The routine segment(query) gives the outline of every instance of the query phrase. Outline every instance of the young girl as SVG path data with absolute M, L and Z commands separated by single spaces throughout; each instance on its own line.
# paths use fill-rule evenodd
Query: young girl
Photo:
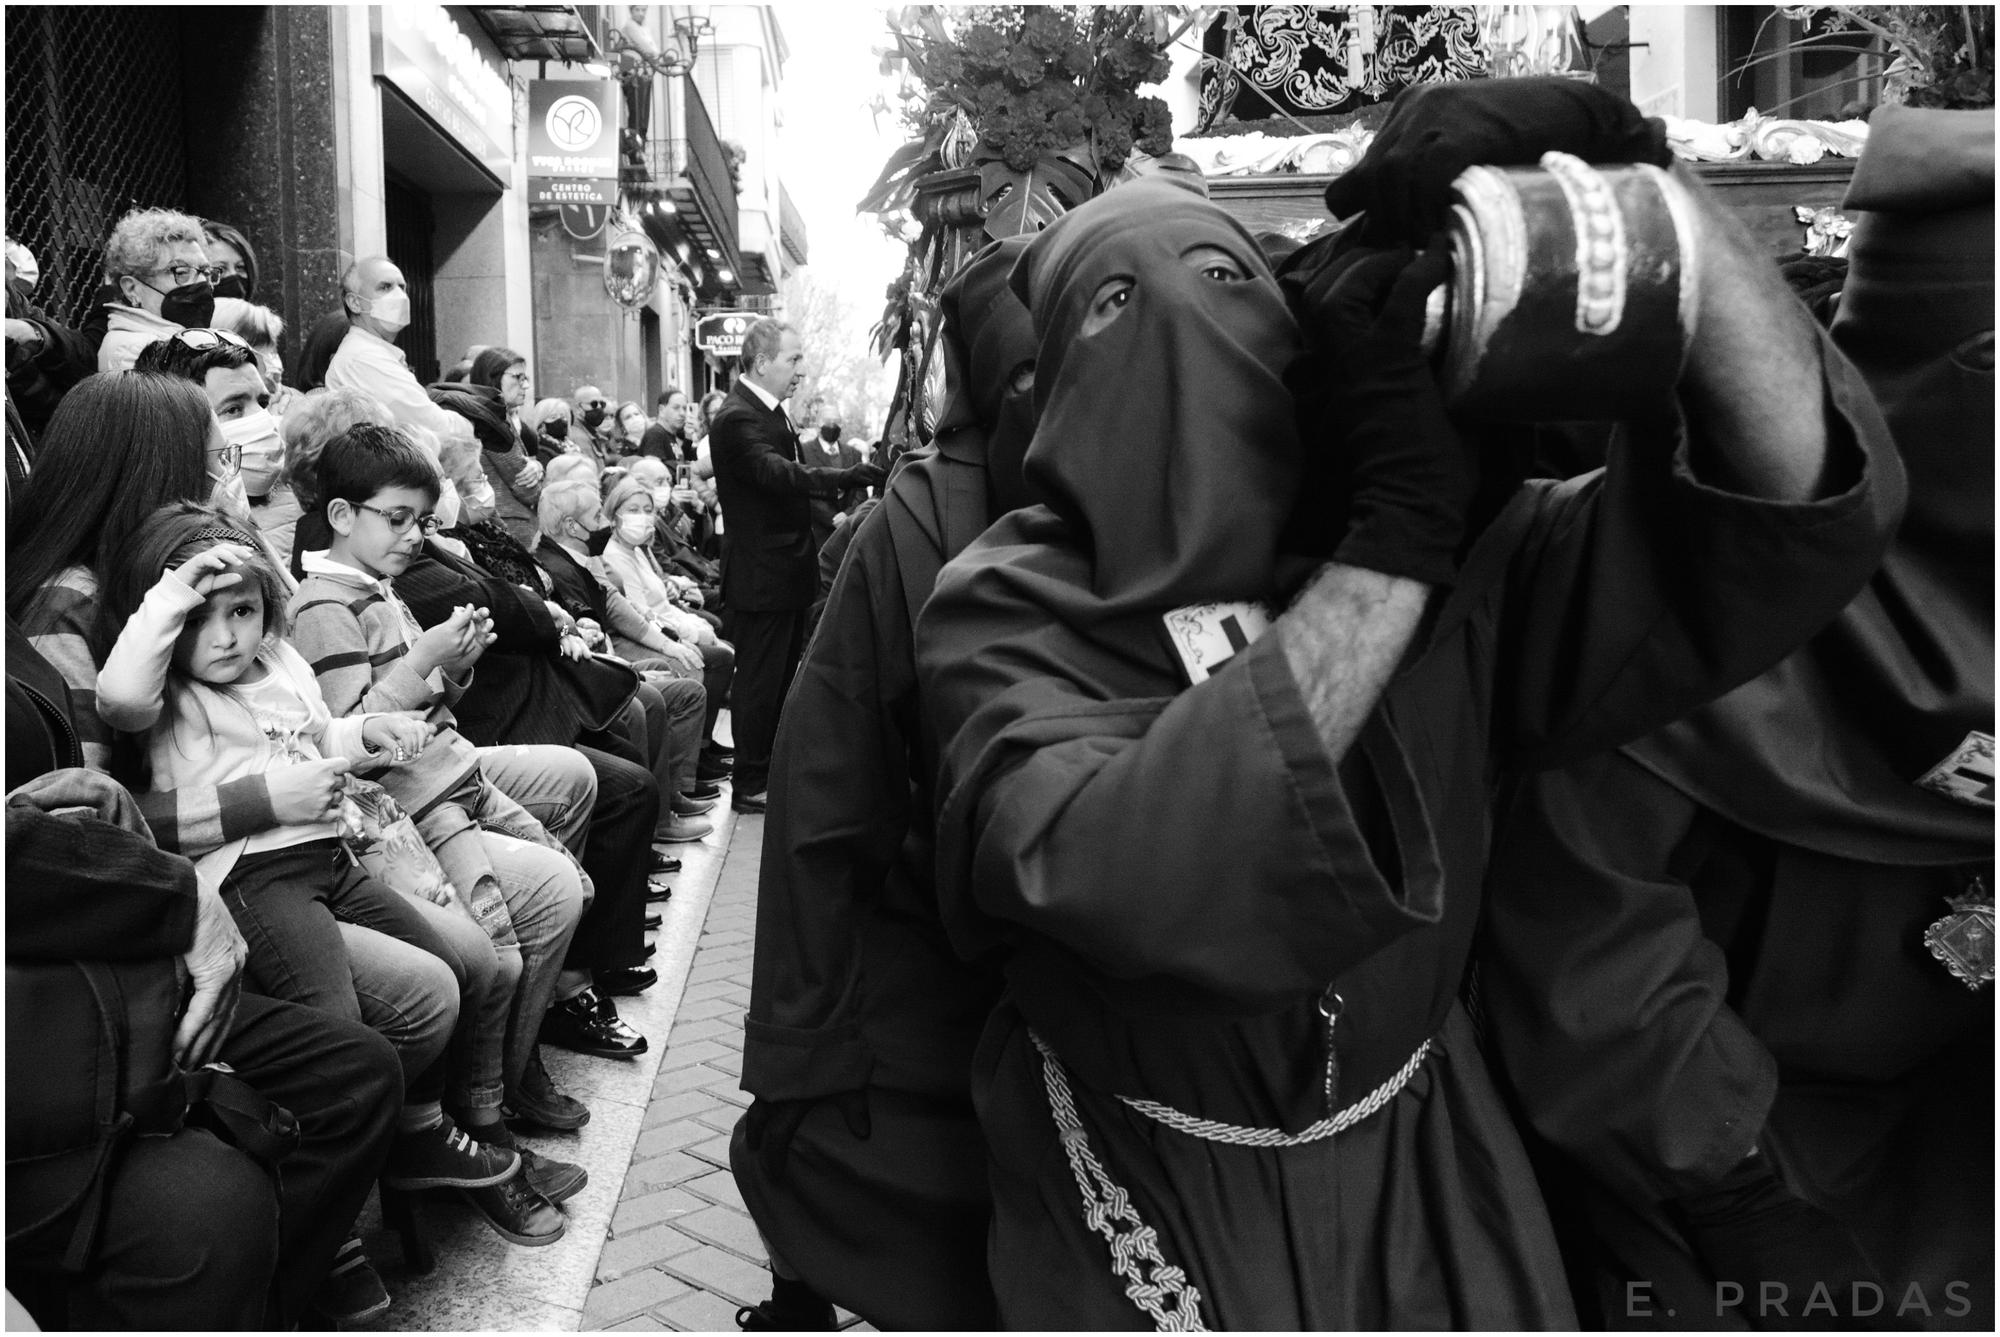
M 249 947 L 247 982 L 261 993 L 363 1020 L 349 968 L 348 934 L 369 933 L 369 948 L 401 948 L 408 956 L 406 1009 L 417 1007 L 424 980 L 460 970 L 470 1011 L 484 1012 L 487 992 L 510 984 L 503 971 L 470 969 L 483 944 L 489 968 L 496 955 L 475 926 L 468 935 L 355 868 L 340 846 L 335 820 L 349 767 L 410 758 L 429 742 L 430 726 L 394 711 L 333 718 L 310 668 L 279 634 L 284 592 L 276 573 L 249 537 L 212 510 L 186 504 L 162 508 L 143 522 L 116 560 L 106 617 L 128 616 L 97 680 L 99 713 L 112 728 L 142 734 L 153 787 L 220 784 L 261 773 L 271 792 L 269 824 L 210 846 L 183 844 L 204 884 L 217 885 Z M 516 1175 L 522 1163 L 517 1152 L 468 1139 L 442 1112 L 442 1037 L 409 1081 L 401 1131 L 383 1178 L 394 1188 L 467 1188 L 502 1235 L 521 1243 L 547 1243 L 562 1234 L 560 1213 Z M 456 991 L 445 1000 L 456 1020 Z

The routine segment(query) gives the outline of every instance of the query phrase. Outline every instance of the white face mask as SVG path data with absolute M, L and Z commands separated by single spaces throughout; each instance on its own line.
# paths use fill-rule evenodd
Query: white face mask
M 460 518 L 462 507 L 461 497 L 454 481 L 448 477 L 441 480 L 440 498 L 434 509 L 434 513 L 442 529 L 452 529 L 456 527 Z
M 241 417 L 220 424 L 225 441 L 241 448 L 240 480 L 247 495 L 260 497 L 268 495 L 277 480 L 285 459 L 284 445 L 278 429 L 277 421 L 267 409 L 259 409 Z
M 652 487 L 652 495 L 657 507 L 663 510 L 674 503 L 674 490 L 672 485 L 663 483 Z
M 242 474 L 237 472 L 224 479 L 215 480 L 209 501 L 210 506 L 230 516 L 247 522 L 249 518 L 249 500 Z
M 378 321 L 399 331 L 409 325 L 411 317 L 411 304 L 409 294 L 403 290 L 396 290 L 373 297 L 367 314 Z
M 649 544 L 655 533 L 653 516 L 644 514 L 622 516 L 618 523 L 618 535 L 625 542 L 635 547 Z

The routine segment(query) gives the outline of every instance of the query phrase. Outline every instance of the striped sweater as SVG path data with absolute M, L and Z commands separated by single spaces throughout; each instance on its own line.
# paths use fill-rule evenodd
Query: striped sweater
M 100 606 L 98 583 L 89 568 L 79 565 L 65 569 L 39 591 L 20 618 L 20 625 L 38 652 L 61 673 L 70 691 L 72 710 L 88 767 L 110 773 L 112 732 L 96 709 L 96 683 L 99 667 L 90 649 Z M 195 784 L 183 788 L 136 794 L 140 808 L 159 848 L 178 853 L 187 848 L 211 849 L 273 826 L 275 818 L 266 777 L 255 773 L 219 785 Z

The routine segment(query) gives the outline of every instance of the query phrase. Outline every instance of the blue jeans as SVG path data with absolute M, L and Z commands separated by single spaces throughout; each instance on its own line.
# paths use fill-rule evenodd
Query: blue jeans
M 444 1070 L 440 1062 L 459 1016 L 460 983 L 444 958 L 448 950 L 408 899 L 348 865 L 336 841 L 324 840 L 240 857 L 222 884 L 222 896 L 247 944 L 246 987 L 265 996 L 312 1007 L 377 1030 L 396 1048 L 404 1073 L 407 1098 L 414 1103 L 435 1099 L 442 1093 Z

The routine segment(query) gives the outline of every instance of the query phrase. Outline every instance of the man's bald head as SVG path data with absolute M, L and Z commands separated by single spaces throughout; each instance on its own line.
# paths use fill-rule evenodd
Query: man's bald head
M 605 395 L 597 386 L 585 384 L 578 387 L 572 397 L 573 410 L 578 420 L 591 429 L 595 429 L 604 420 L 609 406 Z
M 359 260 L 342 274 L 343 302 L 351 323 L 391 341 L 411 321 L 407 285 L 401 270 L 387 256 L 371 256 Z

